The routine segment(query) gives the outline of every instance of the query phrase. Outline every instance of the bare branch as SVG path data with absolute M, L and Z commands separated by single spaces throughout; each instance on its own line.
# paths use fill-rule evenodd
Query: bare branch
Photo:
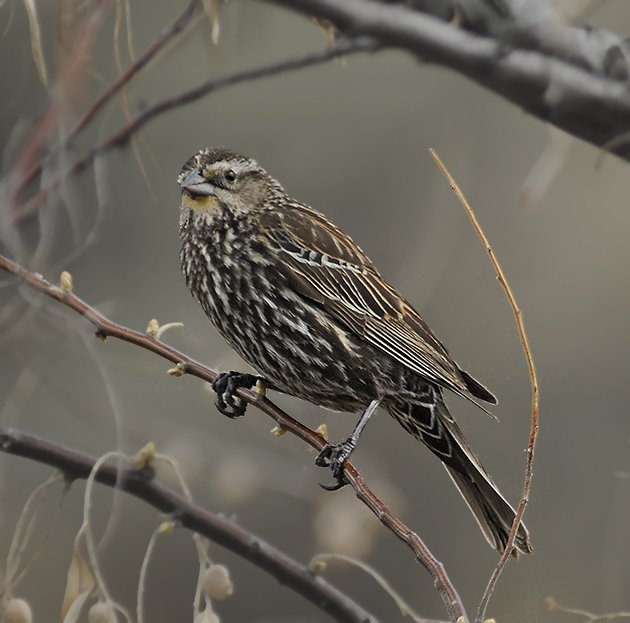
M 147 109 L 140 115 L 100 144 L 94 146 L 83 156 L 74 161 L 68 168 L 47 187 L 39 191 L 28 203 L 19 215 L 18 220 L 36 210 L 40 204 L 68 178 L 81 172 L 91 164 L 96 158 L 116 148 L 123 147 L 137 131 L 154 118 L 169 111 L 193 102 L 213 92 L 231 85 L 300 69 L 310 66 L 327 62 L 335 58 L 361 52 L 375 51 L 379 46 L 372 43 L 352 43 L 317 52 L 232 73 L 218 78 L 214 78 L 194 88 L 174 96 L 164 99 Z
M 0 267 L 20 279 L 33 288 L 60 302 L 82 315 L 96 327 L 96 336 L 102 339 L 113 337 L 130 343 L 150 351 L 176 364 L 175 376 L 189 374 L 211 383 L 219 374 L 158 340 L 154 336 L 138 332 L 113 322 L 72 293 L 52 284 L 39 275 L 32 273 L 0 254 Z M 344 476 L 355 491 L 358 498 L 374 513 L 381 523 L 391 531 L 413 551 L 417 559 L 430 573 L 443 600 L 452 623 L 469 623 L 462 603 L 442 564 L 431 554 L 418 535 L 396 518 L 382 501 L 375 496 L 350 462 L 346 460 L 344 464 Z M 254 391 L 238 388 L 237 395 L 248 403 L 256 407 L 275 420 L 280 429 L 291 433 L 318 451 L 322 450 L 327 443 L 324 437 L 305 426 L 287 414 L 265 397 Z
M 154 474 L 130 469 L 120 469 L 109 463 L 103 463 L 97 472 L 94 479 L 107 486 L 120 489 L 146 502 L 159 511 L 172 517 L 184 527 L 202 535 L 230 550 L 269 573 L 280 582 L 296 592 L 338 621 L 346 623 L 378 623 L 377 619 L 322 578 L 261 539 L 224 517 L 214 514 L 160 483 L 151 479 Z M 40 462 L 63 471 L 68 480 L 88 478 L 97 461 L 96 457 L 56 444 L 12 428 L 0 428 L 0 451 Z
M 513 522 L 509 537 L 502 555 L 489 581 L 478 608 L 476 623 L 483 623 L 488 602 L 498 579 L 513 549 L 513 544 L 527 504 L 531 487 L 534 452 L 539 426 L 539 390 L 535 368 L 522 318 L 522 312 L 518 306 L 507 280 L 485 235 L 478 222 L 474 213 L 454 179 L 448 171 L 435 151 L 431 148 L 430 153 L 447 179 L 470 219 L 473 226 L 488 254 L 495 269 L 499 281 L 505 292 L 515 317 L 524 353 L 526 358 L 529 371 L 532 391 L 532 405 L 531 428 L 527 452 L 527 458 L 525 474 L 525 480 L 521 497 Z
M 269 0 L 275 3 L 330 21 L 346 36 L 371 36 L 384 45 L 410 51 L 425 61 L 440 64 L 455 70 L 511 101 L 536 116 L 572 134 L 630 161 L 630 95 L 623 75 L 628 76 L 626 54 L 618 44 L 605 49 L 611 50 L 607 63 L 570 62 L 564 58 L 565 54 L 554 55 L 558 50 L 549 50 L 539 41 L 542 49 L 518 48 L 510 38 L 481 36 L 401 5 L 358 0 Z M 580 49 L 589 47 L 585 43 Z
M 111 0 L 100 0 L 85 21 L 69 67 L 56 89 L 50 103 L 31 134 L 17 162 L 12 171 L 13 178 L 6 202 L 8 213 L 13 213 L 19 203 L 19 192 L 21 188 L 21 181 L 28 173 L 51 129 L 56 122 L 62 110 L 65 99 L 76 83 L 78 78 L 84 71 L 91 50 L 97 38 L 98 33 L 104 22 L 111 5 Z
M 149 49 L 114 83 L 97 99 L 83 116 L 75 125 L 62 142 L 52 149 L 53 153 L 63 150 L 82 132 L 104 106 L 108 102 L 146 66 L 169 41 L 183 30 L 188 23 L 196 7 L 200 4 L 201 0 L 191 0 L 180 17 L 169 27 L 163 32 Z M 42 171 L 42 165 L 40 162 L 28 172 L 16 187 L 14 191 L 16 196 L 20 195 L 24 190 Z

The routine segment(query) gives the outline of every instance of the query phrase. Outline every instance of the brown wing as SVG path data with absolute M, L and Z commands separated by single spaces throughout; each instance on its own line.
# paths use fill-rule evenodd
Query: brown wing
M 316 211 L 295 203 L 291 208 L 265 213 L 260 222 L 283 255 L 280 269 L 293 290 L 323 306 L 331 315 L 366 341 L 428 380 L 467 398 L 478 404 L 473 396 L 496 404 L 496 400 L 490 392 L 460 369 L 417 312 L 393 288 L 383 281 L 375 267 L 351 239 Z

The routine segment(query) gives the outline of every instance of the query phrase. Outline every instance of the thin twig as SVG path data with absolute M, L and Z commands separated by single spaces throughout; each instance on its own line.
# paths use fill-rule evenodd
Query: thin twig
M 173 516 L 183 527 L 203 535 L 236 553 L 269 573 L 279 581 L 304 597 L 339 621 L 350 623 L 378 623 L 377 619 L 324 580 L 278 550 L 225 517 L 213 514 L 162 484 L 146 478 L 146 473 L 131 469 L 120 469 L 112 463 L 102 463 L 94 475 L 95 481 L 110 487 L 116 487 L 148 503 L 162 513 Z M 0 428 L 0 451 L 31 459 L 60 469 L 70 478 L 88 479 L 98 460 L 89 455 L 10 428 Z
M 37 549 L 15 580 L 14 579 L 10 586 L 3 589 L 6 591 L 8 587 L 10 593 L 14 591 L 16 587 L 28 573 L 30 569 L 42 554 L 55 527 L 60 516 L 65 499 L 70 487 L 70 486 L 67 482 L 62 492 L 57 508 L 46 533 L 41 540 Z
M 217 377 L 217 373 L 150 335 L 141 333 L 113 322 L 72 293 L 52 284 L 39 275 L 32 273 L 0 254 L 0 267 L 22 280 L 28 285 L 60 302 L 82 315 L 96 327 L 95 335 L 103 340 L 112 337 L 125 341 L 150 351 L 177 365 L 171 372 L 175 376 L 190 374 L 210 383 Z M 467 623 L 468 619 L 462 603 L 442 564 L 431 554 L 418 535 L 394 516 L 384 503 L 373 494 L 351 463 L 346 460 L 344 464 L 344 475 L 355 490 L 357 497 L 374 513 L 381 523 L 412 549 L 418 561 L 429 571 L 444 602 L 451 621 L 459 623 Z M 319 452 L 328 444 L 325 438 L 294 419 L 261 394 L 239 387 L 236 394 L 248 403 L 255 406 L 275 420 L 279 428 L 296 436 Z M 203 533 L 192 526 L 186 526 Z
M 119 78 L 125 74 L 120 53 L 119 36 L 119 32 L 122 15 L 122 11 L 121 0 L 117 0 L 116 7 L 116 19 L 114 29 L 114 55 L 115 63 L 119 73 Z M 131 137 L 130 141 L 133 153 L 141 173 L 144 179 L 147 190 L 152 200 L 156 202 L 156 198 L 152 188 L 148 174 L 142 160 L 136 137 Z M 120 91 L 122 109 L 127 123 L 131 122 L 132 118 L 129 108 L 126 87 L 124 86 Z M 127 31 L 130 32 L 129 22 L 127 20 Z M 125 1 L 126 9 L 129 2 Z
M 136 132 L 154 118 L 164 113 L 193 102 L 217 90 L 236 84 L 324 63 L 339 57 L 361 52 L 374 52 L 380 47 L 373 43 L 352 43 L 293 58 L 266 64 L 211 79 L 194 88 L 174 96 L 166 98 L 147 109 L 143 113 L 99 144 L 95 145 L 85 154 L 77 159 L 59 176 L 46 187 L 35 194 L 18 216 L 18 220 L 30 214 L 37 209 L 40 204 L 67 179 L 83 171 L 98 157 L 116 148 L 124 146 Z
M 630 618 L 630 612 L 624 612 L 610 613 L 598 615 L 594 613 L 585 610 L 565 607 L 559 604 L 550 596 L 545 599 L 550 612 L 562 612 L 584 616 L 588 619 L 585 623 L 594 623 L 598 621 L 610 621 L 619 618 Z
M 319 553 L 312 558 L 310 564 L 311 570 L 319 563 L 326 565 L 325 560 L 337 560 L 342 561 L 359 568 L 364 572 L 372 577 L 379 585 L 392 599 L 395 603 L 403 617 L 408 616 L 416 623 L 441 623 L 423 618 L 416 614 L 411 606 L 405 600 L 377 570 L 364 562 L 355 558 L 343 554 L 327 553 Z
M 68 147 L 71 143 L 87 126 L 104 106 L 108 102 L 146 66 L 170 40 L 182 31 L 188 23 L 196 7 L 200 4 L 200 0 L 191 0 L 180 17 L 160 35 L 153 45 L 114 83 L 99 97 L 59 144 L 51 149 L 51 153 L 57 153 Z M 15 191 L 16 196 L 20 195 L 25 189 L 42 171 L 42 165 L 40 162 L 30 170 L 16 186 Z
M 161 34 L 151 47 L 112 85 L 94 102 L 90 108 L 71 130 L 63 143 L 62 148 L 66 146 L 88 125 L 103 106 L 138 74 L 157 54 L 166 44 L 183 30 L 188 23 L 196 7 L 200 4 L 200 0 L 190 0 L 185 10 L 177 20 Z
M 139 577 L 136 604 L 136 617 L 137 623 L 144 623 L 144 594 L 148 565 L 158 536 L 164 533 L 164 524 L 162 524 L 156 528 L 152 534 L 143 560 Z
M 131 614 L 122 604 L 112 599 L 104 579 L 98 560 L 89 516 L 91 507 L 91 490 L 97 474 L 102 465 L 105 465 L 108 460 L 113 458 L 120 459 L 126 459 L 125 455 L 117 451 L 112 451 L 106 453 L 96 460 L 90 472 L 87 477 L 84 499 L 83 516 L 83 522 L 74 540 L 73 555 L 78 555 L 81 538 L 84 537 L 85 544 L 91 569 L 95 584 L 105 601 L 124 617 L 126 623 L 132 623 Z
M 448 171 L 435 151 L 430 148 L 430 153 L 448 180 L 451 187 L 460 201 L 471 221 L 489 256 L 514 313 L 522 345 L 525 355 L 530 375 L 532 394 L 532 405 L 531 428 L 527 453 L 525 480 L 521 497 L 506 546 L 499 562 L 492 575 L 480 602 L 476 619 L 476 623 L 484 622 L 486 608 L 499 576 L 507 561 L 512 551 L 515 538 L 528 501 L 531 486 L 534 451 L 539 425 L 539 391 L 536 373 L 522 318 L 522 312 L 518 306 L 504 274 L 488 241 L 478 222 L 474 213 L 454 179 Z
M 14 577 L 19 568 L 21 557 L 25 550 L 40 512 L 41 507 L 47 491 L 52 485 L 61 479 L 61 474 L 56 472 L 34 490 L 29 497 L 18 520 L 8 552 L 4 576 L 3 587 L 0 591 L 0 603 L 2 603 L 5 594 L 10 592 L 21 580 L 21 576 L 16 581 Z M 35 506 L 35 510 L 32 515 L 28 524 L 25 523 L 33 506 Z M 31 564 L 28 562 L 27 567 Z
M 73 58 L 69 68 L 56 88 L 50 103 L 31 134 L 17 162 L 12 171 L 14 186 L 10 188 L 6 201 L 7 210 L 11 213 L 17 207 L 22 186 L 21 181 L 30 169 L 50 131 L 59 117 L 68 94 L 76 84 L 77 79 L 84 70 L 99 31 L 104 22 L 111 4 L 111 0 L 100 0 L 85 21 L 82 32 L 73 54 Z

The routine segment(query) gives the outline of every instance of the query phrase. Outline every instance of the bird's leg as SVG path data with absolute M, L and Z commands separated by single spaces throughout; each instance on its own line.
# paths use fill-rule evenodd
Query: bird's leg
M 235 394 L 238 388 L 242 387 L 248 389 L 252 389 L 259 381 L 265 385 L 265 378 L 251 374 L 234 371 L 219 373 L 212 383 L 212 388 L 218 396 L 215 403 L 218 410 L 223 414 L 231 418 L 239 417 L 244 415 L 246 411 L 247 403 Z
M 317 466 L 330 467 L 332 470 L 333 476 L 338 482 L 334 485 L 329 486 L 321 485 L 324 489 L 331 491 L 337 490 L 348 484 L 345 478 L 343 470 L 343 463 L 348 458 L 355 448 L 362 432 L 371 417 L 380 405 L 381 399 L 371 401 L 361 416 L 351 435 L 345 442 L 338 444 L 334 444 L 328 443 L 322 450 L 316 458 L 315 462 Z

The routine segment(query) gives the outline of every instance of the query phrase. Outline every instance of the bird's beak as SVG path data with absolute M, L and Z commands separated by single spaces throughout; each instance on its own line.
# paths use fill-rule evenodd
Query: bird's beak
M 192 196 L 216 196 L 215 187 L 211 184 L 203 177 L 198 169 L 194 169 L 180 184 L 181 188 Z

